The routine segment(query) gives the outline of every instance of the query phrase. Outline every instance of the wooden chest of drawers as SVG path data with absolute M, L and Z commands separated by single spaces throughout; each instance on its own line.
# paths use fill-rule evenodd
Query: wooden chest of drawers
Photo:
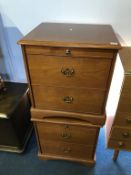
M 111 26 L 105 25 L 65 24 L 56 24 L 46 23 L 40 25 L 29 34 L 19 41 L 22 47 L 27 75 L 30 88 L 32 103 L 32 121 L 34 122 L 39 148 L 39 156 L 44 159 L 58 159 L 71 160 L 86 163 L 94 163 L 95 151 L 100 127 L 105 123 L 105 106 L 111 79 L 117 52 L 120 46 L 112 29 Z
M 131 48 L 129 47 L 125 47 L 119 52 L 121 63 L 121 64 L 123 71 L 123 75 L 122 84 L 119 94 L 120 92 L 120 96 L 116 112 L 116 114 L 110 118 L 109 116 L 108 116 L 106 124 L 107 136 L 107 145 L 110 149 L 111 148 L 115 149 L 114 158 L 114 160 L 116 160 L 119 152 L 119 150 L 124 150 L 131 151 Z M 110 125 L 109 122 L 108 122 L 110 119 Z

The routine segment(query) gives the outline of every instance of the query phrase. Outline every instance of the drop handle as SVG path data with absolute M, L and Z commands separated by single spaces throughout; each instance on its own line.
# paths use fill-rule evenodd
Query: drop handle
M 69 96 L 65 96 L 64 98 L 63 96 L 63 101 L 66 103 L 70 104 L 74 101 L 73 97 Z
M 61 71 L 62 74 L 67 77 L 72 77 L 73 76 L 75 72 L 73 68 L 62 68 Z
M 129 133 L 128 132 L 124 132 L 123 134 L 122 132 L 123 137 L 128 138 L 129 137 Z
M 63 133 L 61 134 L 62 138 L 67 139 L 71 138 L 71 134 L 69 133 Z
M 71 152 L 71 148 L 63 148 L 63 152 L 66 153 L 66 154 Z
M 67 55 L 71 55 L 71 50 L 67 49 L 66 48 L 65 54 Z
M 64 124 L 64 127 L 65 129 L 69 129 L 69 125 L 68 124 Z

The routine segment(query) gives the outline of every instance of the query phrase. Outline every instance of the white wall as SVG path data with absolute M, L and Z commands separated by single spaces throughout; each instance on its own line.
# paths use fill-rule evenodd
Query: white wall
M 21 55 L 20 50 L 16 44 L 16 41 L 31 30 L 40 23 L 45 21 L 50 22 L 62 22 L 85 23 L 102 23 L 111 24 L 117 33 L 123 41 L 124 45 L 131 45 L 131 0 L 73 0 L 17 0 L 0 0 L 0 8 L 6 35 L 6 40 L 9 46 L 10 50 L 10 54 L 13 64 L 13 69 L 15 73 L 14 80 L 19 81 L 25 81 L 25 76 L 24 69 Z

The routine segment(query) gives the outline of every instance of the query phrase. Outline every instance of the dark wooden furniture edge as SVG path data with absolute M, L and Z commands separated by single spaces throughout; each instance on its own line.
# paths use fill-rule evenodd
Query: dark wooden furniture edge
M 72 157 L 68 158 L 70 157 L 67 158 L 62 156 L 57 157 L 59 156 L 51 155 L 52 156 L 48 155 L 44 155 L 39 152 L 38 153 L 38 157 L 43 160 L 43 159 L 48 160 L 48 159 L 61 160 L 67 160 L 75 162 L 81 163 L 85 165 L 94 165 L 95 164 L 95 160 L 88 160 L 80 159 L 82 160 L 75 158 L 70 158 Z

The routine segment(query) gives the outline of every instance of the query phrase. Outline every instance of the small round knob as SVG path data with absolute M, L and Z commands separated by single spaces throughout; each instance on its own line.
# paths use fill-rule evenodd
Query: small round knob
M 126 121 L 128 124 L 131 124 L 131 119 L 129 118 L 127 118 Z
M 118 147 L 119 147 L 122 148 L 120 147 L 124 146 L 124 144 L 121 140 L 119 143 L 118 141 Z
M 128 132 L 124 132 L 123 134 L 122 132 L 123 137 L 128 138 L 129 137 L 129 133 Z

